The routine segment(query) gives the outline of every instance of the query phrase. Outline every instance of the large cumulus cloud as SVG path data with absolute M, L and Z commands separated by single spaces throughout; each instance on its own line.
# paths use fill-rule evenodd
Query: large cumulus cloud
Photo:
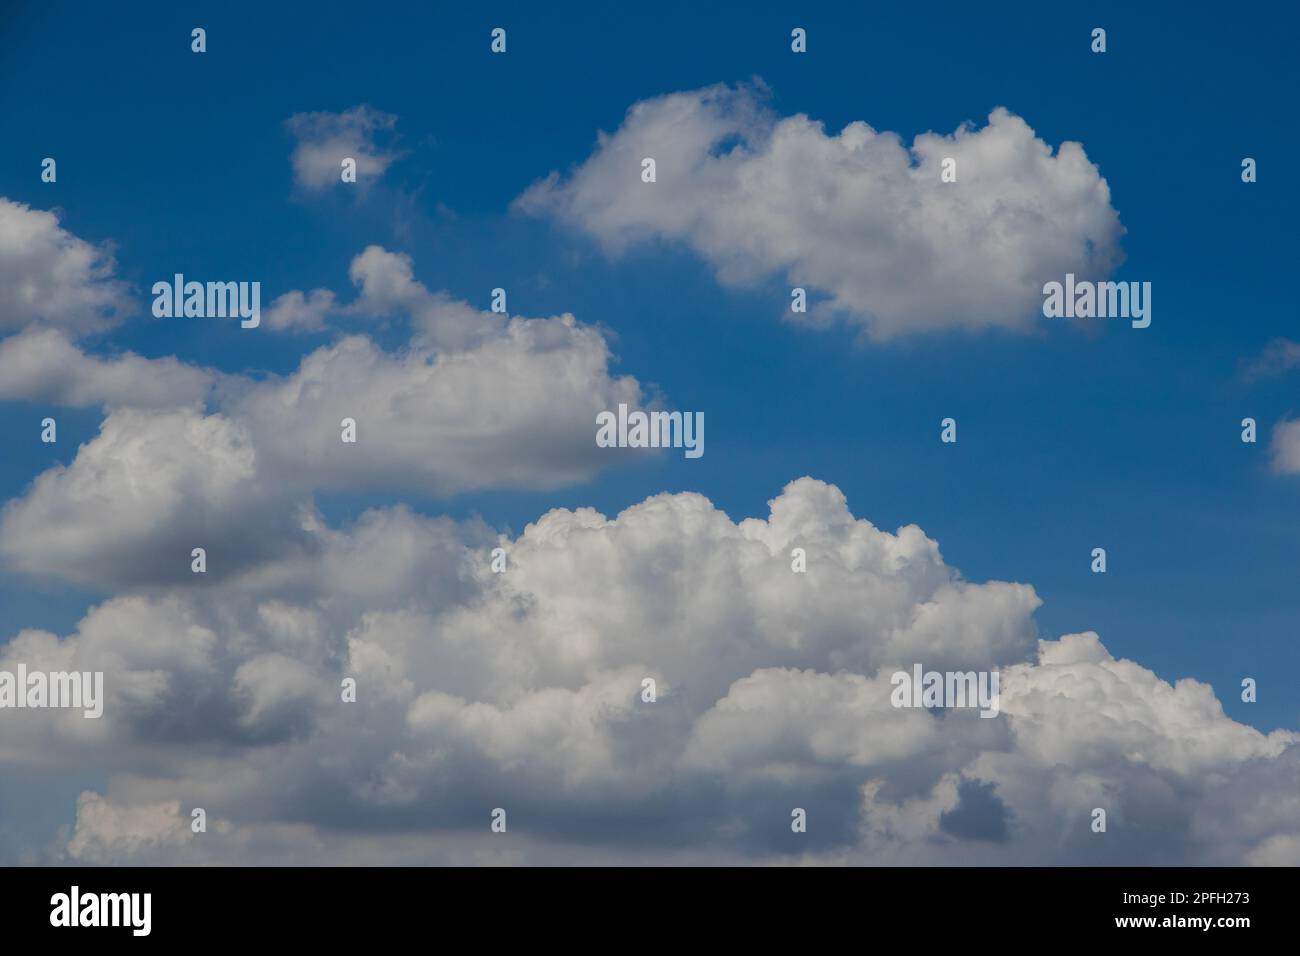
M 99 862 L 232 862 L 272 856 L 280 861 L 531 862 L 1163 862 L 1294 863 L 1300 736 L 1279 730 L 1267 735 L 1227 719 L 1208 685 L 1185 679 L 1169 684 L 1135 662 L 1113 659 L 1095 633 L 1044 639 L 1033 620 L 1039 600 L 1028 584 L 965 581 L 918 527 L 886 532 L 855 516 L 835 487 L 801 478 L 774 499 L 767 517 L 734 521 L 698 494 L 656 495 L 611 518 L 588 509 L 549 511 L 515 538 L 398 509 L 375 510 L 348 529 L 307 523 L 313 546 L 267 570 L 268 580 L 113 599 L 94 609 L 70 636 L 27 631 L 4 648 L 0 662 L 106 670 L 109 695 L 100 722 L 53 712 L 27 712 L 0 752 L 6 767 L 25 774 L 73 758 L 104 782 L 83 794 L 68 832 L 48 843 L 49 858 Z M 917 662 L 927 667 L 1002 670 L 1001 716 L 893 709 L 889 673 Z M 192 835 L 184 825 L 197 805 L 209 813 L 209 833 Z M 499 544 L 510 554 L 506 573 L 492 573 L 489 550 Z M 508 810 L 508 834 L 488 832 L 491 808 Z M 808 834 L 790 832 L 791 808 L 808 810 Z M 1091 809 L 1108 809 L 1108 833 L 1090 832 Z M 390 573 L 366 569 L 391 540 Z M 792 547 L 808 553 L 808 573 L 791 571 Z M 342 678 L 357 680 L 357 703 L 340 700 Z M 658 700 L 642 701 L 643 679 L 656 679 Z

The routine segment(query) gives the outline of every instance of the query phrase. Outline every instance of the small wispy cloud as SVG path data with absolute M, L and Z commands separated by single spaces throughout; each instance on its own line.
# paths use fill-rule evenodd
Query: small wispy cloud
M 343 161 L 350 159 L 355 162 L 356 184 L 364 188 L 382 176 L 391 164 L 404 154 L 393 147 L 397 117 L 365 105 L 359 105 L 341 113 L 313 112 L 295 114 L 286 121 L 286 126 L 298 141 L 291 158 L 295 186 L 308 191 L 320 191 L 342 182 Z
M 1300 343 L 1286 339 L 1279 338 L 1271 341 L 1257 357 L 1243 363 L 1241 373 L 1247 381 L 1256 381 L 1276 377 L 1286 373 L 1300 365 Z

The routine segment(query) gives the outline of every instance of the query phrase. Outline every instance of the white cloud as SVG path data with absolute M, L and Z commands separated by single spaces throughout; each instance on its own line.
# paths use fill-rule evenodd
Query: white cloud
M 134 757 L 146 768 L 159 760 L 148 752 L 159 740 L 195 739 L 227 733 L 234 720 L 219 677 L 225 652 L 215 631 L 199 620 L 202 610 L 180 595 L 150 599 L 138 596 L 114 598 L 93 609 L 79 624 L 76 637 L 62 640 L 46 631 L 25 630 L 0 647 L 0 669 L 13 673 L 21 663 L 31 671 L 103 672 L 103 711 L 112 718 L 87 719 L 77 710 L 5 710 L 6 733 L 0 741 L 0 763 L 10 762 L 57 773 L 69 766 L 89 766 L 100 760 L 94 754 L 116 752 L 120 758 Z
M 203 404 L 219 374 L 187 365 L 172 357 L 148 359 L 129 352 L 109 358 L 100 358 L 86 354 L 57 329 L 32 327 L 0 341 L 0 400 L 40 401 L 67 407 L 92 406 L 162 408 Z
M 413 265 L 410 256 L 390 252 L 372 244 L 355 258 L 349 267 L 349 277 L 360 290 L 359 298 L 346 309 L 351 314 L 384 317 L 396 315 L 409 316 L 413 329 L 412 344 L 442 351 L 461 351 L 502 335 L 508 318 L 502 314 L 478 310 L 442 292 L 432 292 L 414 278 Z
M 734 777 L 741 772 L 794 784 L 815 778 L 819 770 L 838 767 L 870 767 L 913 758 L 935 745 L 940 736 L 952 730 L 951 722 L 914 719 L 909 711 L 891 707 L 889 674 L 883 672 L 873 677 L 841 672 L 831 674 L 810 670 L 764 668 L 736 681 L 722 698 L 695 723 L 686 753 L 686 761 L 693 766 L 707 767 Z
M 1064 635 L 1059 641 L 1042 643 L 1037 666 L 1012 667 L 1005 676 L 1001 707 L 1010 717 L 1020 750 L 1047 764 L 1066 764 L 1077 772 L 1094 767 L 1099 770 L 1131 760 L 1193 778 L 1217 766 L 1258 757 L 1277 757 L 1296 736 L 1279 732 L 1269 736 L 1227 719 L 1210 686 L 1188 678 L 1170 685 L 1133 661 L 1113 660 L 1095 633 Z M 1069 708 L 1060 706 L 1062 697 L 1070 701 Z
M 393 133 L 398 117 L 360 104 L 341 113 L 317 112 L 295 114 L 286 121 L 286 126 L 298 141 L 291 158 L 295 184 L 304 190 L 317 191 L 342 183 L 342 162 L 346 157 L 356 160 L 356 187 L 364 188 L 379 178 L 400 155 L 387 144 Z
M 96 863 L 325 862 L 341 851 L 371 862 L 777 861 L 922 863 L 1201 862 L 1284 864 L 1294 859 L 1300 734 L 1260 732 L 1227 719 L 1209 687 L 1191 679 L 1169 684 L 1136 663 L 1112 658 L 1093 633 L 1040 641 L 1032 616 L 1039 601 L 1027 585 L 965 582 L 916 527 L 889 534 L 852 515 L 837 488 L 801 478 L 774 500 L 768 518 L 734 522 L 698 494 L 656 495 L 610 519 L 589 509 L 552 511 L 509 540 L 510 570 L 492 574 L 484 529 L 385 508 L 343 531 L 313 526 L 314 543 L 255 587 L 244 581 L 107 601 L 66 637 L 27 631 L 3 647 L 0 669 L 16 662 L 106 669 L 110 693 L 100 722 L 31 711 L 0 744 L 0 765 L 37 775 L 66 762 L 110 775 L 102 794 L 84 795 L 67 856 Z M 1001 715 L 989 721 L 969 711 L 894 710 L 889 673 L 912 663 L 1002 670 Z M 224 830 L 222 841 L 186 840 L 176 821 L 198 805 Z M 509 811 L 512 854 L 500 858 L 482 839 L 492 806 Z M 918 628 L 932 606 L 973 609 L 964 627 Z M 789 834 L 790 807 L 809 809 L 808 838 Z M 1090 833 L 1092 807 L 1108 808 L 1109 833 Z M 790 571 L 789 547 L 807 548 L 808 573 Z M 357 679 L 357 703 L 340 701 L 341 677 Z M 642 703 L 641 679 L 655 677 L 660 699 Z M 385 567 L 369 568 L 389 540 L 396 550 Z
M 335 294 L 328 289 L 317 289 L 306 295 L 302 291 L 294 290 L 278 297 L 273 301 L 264 318 L 264 324 L 270 330 L 280 332 L 317 332 L 325 330 L 325 320 L 334 308 Z
M 1288 474 L 1300 473 L 1300 419 L 1280 421 L 1273 429 L 1270 448 L 1272 469 L 1277 473 Z
M 354 260 L 350 272 L 362 293 L 343 310 L 354 315 L 402 315 L 411 322 L 411 343 L 388 353 L 364 335 L 348 335 L 305 356 L 295 373 L 256 380 L 213 373 L 167 359 L 147 360 L 131 354 L 107 361 L 86 355 L 55 331 L 30 331 L 0 343 L 0 397 L 40 399 L 78 405 L 102 402 L 112 407 L 97 438 L 79 449 L 73 461 L 40 474 L 24 496 L 9 502 L 0 516 L 0 557 L 13 569 L 108 589 L 187 579 L 190 549 L 205 546 L 214 576 L 251 574 L 267 561 L 283 562 L 315 540 L 309 532 L 312 493 L 324 490 L 404 490 L 434 498 L 484 488 L 551 488 L 587 479 L 617 459 L 595 445 L 596 414 L 621 404 L 644 404 L 636 378 L 610 375 L 611 353 L 601 333 L 566 314 L 537 320 L 483 312 L 426 288 L 413 278 L 410 259 L 372 245 Z M 341 442 L 342 420 L 356 421 L 357 443 Z M 210 387 L 217 412 L 204 414 L 203 399 Z
M 107 247 L 92 245 L 60 227 L 58 215 L 0 197 L 0 330 L 16 330 L 38 322 L 59 327 L 76 336 L 113 326 L 130 307 L 126 286 L 114 278 L 115 262 Z
M 1267 839 L 1248 854 L 1245 861 L 1247 865 L 1260 866 L 1295 867 L 1300 866 L 1300 835 L 1284 834 Z
M 9 567 L 29 574 L 55 576 L 92 586 L 112 588 L 139 581 L 175 582 L 192 579 L 190 556 L 193 547 L 206 548 L 210 569 L 220 576 L 284 552 L 301 536 L 279 490 L 259 479 L 256 452 L 244 427 L 226 417 L 189 410 L 157 412 L 123 408 L 107 415 L 96 438 L 81 447 L 71 464 L 50 469 L 37 477 L 23 497 L 9 501 L 0 517 L 0 555 Z
M 602 333 L 567 314 L 534 320 L 477 310 L 415 280 L 410 257 L 371 245 L 353 260 L 348 273 L 360 292 L 356 300 L 336 310 L 352 316 L 403 317 L 411 323 L 410 345 L 388 353 L 364 335 L 348 335 L 305 356 L 292 376 L 266 379 L 229 394 L 224 411 L 247 426 L 268 470 L 281 487 L 338 488 L 400 488 L 438 496 L 482 488 L 549 488 L 586 479 L 611 460 L 594 444 L 596 414 L 621 403 L 640 404 L 643 396 L 636 378 L 610 375 L 611 354 Z M 340 423 L 347 417 L 357 422 L 357 444 L 340 442 Z
M 640 240 L 659 239 L 683 242 L 712 264 L 725 284 L 755 285 L 775 275 L 828 297 L 811 311 L 819 318 L 842 313 L 877 340 L 937 329 L 1028 328 L 1041 316 L 1042 285 L 1069 272 L 1088 279 L 1103 276 L 1119 261 L 1122 230 L 1105 182 L 1078 143 L 1065 142 L 1054 152 L 1022 119 L 998 107 L 983 128 L 963 126 L 950 135 L 924 133 L 906 148 L 899 136 L 855 121 L 833 136 L 803 113 L 778 119 L 765 109 L 754 89 L 718 86 L 638 102 L 613 135 L 601 135 L 593 155 L 564 178 L 555 173 L 530 187 L 515 203 L 524 212 L 552 216 L 597 238 L 612 255 Z M 939 166 L 946 156 L 957 160 L 957 183 L 941 183 Z M 641 162 L 648 156 L 657 162 L 657 182 L 641 182 Z
M 79 799 L 50 860 L 93 864 L 227 862 L 589 862 L 1206 863 L 1294 865 L 1300 852 L 1300 734 L 1258 731 L 1228 719 L 1208 684 L 1165 680 L 1135 662 L 1114 658 L 1093 632 L 1041 640 L 1030 584 L 965 581 L 918 526 L 888 532 L 854 516 L 839 489 L 807 477 L 788 484 L 763 517 L 734 521 L 701 494 L 657 494 L 611 518 L 588 508 L 550 510 L 516 537 L 399 507 L 372 509 L 346 527 L 330 527 L 312 504 L 317 490 L 410 490 L 436 496 L 482 488 L 546 488 L 588 478 L 610 460 L 594 447 L 594 412 L 643 399 L 636 379 L 611 376 L 609 343 L 569 314 L 533 319 L 486 313 L 419 282 L 411 257 L 370 245 L 350 263 L 351 304 L 327 289 L 281 294 L 265 316 L 269 331 L 324 332 L 335 318 L 408 322 L 409 342 L 389 352 L 365 334 L 335 337 L 287 375 L 240 379 L 165 358 L 86 353 L 75 337 L 110 325 L 127 303 L 109 254 L 63 231 L 55 216 L 0 199 L 0 328 L 19 330 L 0 343 L 0 398 L 108 408 L 99 433 L 69 463 L 46 471 L 0 513 L 0 556 L 11 569 L 118 593 L 92 608 L 69 635 L 25 629 L 0 645 L 0 669 L 104 671 L 104 717 L 40 710 L 4 713 L 0 773 Z M 587 229 L 614 253 L 645 238 L 684 241 L 731 283 L 755 285 L 779 275 L 813 288 L 878 339 L 931 328 L 1029 325 L 1046 277 L 1105 272 L 1117 258 L 1120 227 L 1104 182 L 1076 143 L 1052 152 L 1018 117 L 997 109 L 984 129 L 918 137 L 911 148 L 858 122 L 831 136 L 805 116 L 773 118 L 750 90 L 718 87 L 641 102 L 584 166 L 531 188 L 519 205 Z M 391 164 L 394 117 L 364 108 L 293 116 L 295 182 L 310 191 L 335 183 L 345 154 L 371 182 Z M 930 669 L 1000 669 L 1000 716 L 892 708 L 890 672 L 919 663 Z M 1275 467 L 1300 472 L 1300 421 L 1274 430 Z M 512 841 L 484 845 L 489 808 L 509 808 Z M 216 839 L 193 839 L 187 812 L 204 805 Z M 789 833 L 789 809 L 809 808 L 808 839 Z M 959 184 L 939 184 L 938 160 L 957 157 Z M 488 554 L 496 544 L 509 550 L 509 571 L 492 574 Z M 658 159 L 658 184 L 639 183 L 641 156 Z M 1092 807 L 1108 808 L 1110 833 L 1089 832 Z M 68 780 L 67 767 L 102 780 L 102 794 Z M 358 445 L 338 441 L 343 417 L 357 420 Z M 208 574 L 190 572 L 191 548 L 207 549 Z M 790 571 L 791 548 L 807 550 L 807 574 Z M 340 700 L 341 678 L 357 679 L 357 703 Z M 644 677 L 657 681 L 658 701 L 640 700 Z
M 1286 339 L 1280 338 L 1271 341 L 1259 355 L 1251 361 L 1243 363 L 1243 375 L 1247 380 L 1252 381 L 1275 377 L 1283 374 L 1300 365 L 1300 343 Z
M 83 792 L 78 799 L 75 831 L 67 846 L 67 855 L 77 863 L 95 862 L 110 859 L 108 853 L 134 855 L 165 848 L 184 847 L 192 838 L 189 822 L 184 816 L 179 801 L 140 805 L 118 805 L 93 792 Z
M 416 347 L 400 353 L 385 353 L 366 337 L 350 336 L 306 356 L 293 376 L 256 385 L 230 402 L 229 412 L 249 427 L 270 468 L 293 482 L 292 471 L 318 488 L 386 487 L 413 490 L 435 496 L 488 487 L 552 487 L 588 478 L 604 463 L 594 442 L 596 415 L 600 410 L 640 401 L 640 390 L 634 378 L 608 376 L 609 350 L 599 333 L 567 316 L 548 319 L 513 319 L 491 340 L 463 353 L 437 354 Z M 357 422 L 357 444 L 340 442 L 340 423 L 347 417 Z

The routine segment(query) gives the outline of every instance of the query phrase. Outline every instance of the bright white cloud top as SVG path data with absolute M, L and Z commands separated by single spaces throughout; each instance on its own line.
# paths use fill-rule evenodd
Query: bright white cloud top
M 1071 272 L 1080 278 L 1101 279 L 1120 261 L 1121 226 L 1106 183 L 1079 143 L 1065 141 L 1054 152 L 1018 115 L 996 108 L 982 129 L 966 124 L 951 134 L 922 133 L 907 147 L 899 136 L 856 121 L 833 135 L 808 115 L 775 116 L 753 87 L 716 86 L 638 101 L 614 133 L 600 135 L 593 155 L 565 176 L 554 173 L 530 187 L 515 203 L 522 212 L 550 216 L 593 237 L 613 255 L 640 241 L 663 240 L 683 243 L 709 262 L 727 285 L 750 286 L 778 278 L 826 297 L 809 310 L 813 318 L 845 317 L 876 340 L 941 329 L 1026 328 L 1041 320 L 1042 284 Z M 656 183 L 641 182 L 642 159 L 656 160 Z M 956 159 L 957 182 L 941 182 L 943 159 Z
M 368 512 L 353 529 L 309 526 L 312 548 L 236 582 L 115 597 L 93 609 L 69 636 L 24 631 L 0 651 L 0 663 L 111 672 L 102 719 L 25 713 L 0 744 L 0 760 L 14 772 L 38 773 L 68 762 L 109 775 L 105 791 L 83 794 L 75 828 L 55 856 L 90 862 L 186 862 L 378 860 L 504 861 L 722 859 L 885 862 L 1296 863 L 1300 735 L 1280 730 L 1266 735 L 1225 717 L 1210 687 L 1190 679 L 1170 685 L 1136 663 L 1112 658 L 1094 633 L 1041 640 L 1032 615 L 1040 600 L 1026 584 L 965 582 L 916 526 L 888 533 L 853 515 L 835 487 L 804 477 L 783 489 L 766 518 L 733 521 L 698 494 L 656 495 L 610 519 L 589 509 L 549 511 L 515 539 L 396 508 Z M 890 707 L 889 672 L 918 659 L 937 667 L 1002 668 L 1002 713 L 997 719 Z M 506 806 L 515 838 L 504 857 L 483 823 L 489 807 Z M 205 806 L 215 830 L 198 839 L 184 826 L 188 806 Z M 796 842 L 787 825 L 791 806 L 809 809 L 809 843 Z M 1107 807 L 1111 831 L 1103 838 L 1088 829 L 1092 807 Z M 491 574 L 487 551 L 499 544 L 510 552 L 508 572 Z M 357 679 L 358 703 L 339 702 L 342 677 Z M 808 573 L 791 573 L 789 550 L 806 548 Z M 659 700 L 642 702 L 642 678 L 658 681 Z

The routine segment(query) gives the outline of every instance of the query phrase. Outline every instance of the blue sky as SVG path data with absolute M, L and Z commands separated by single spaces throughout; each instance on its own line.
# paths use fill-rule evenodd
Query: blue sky
M 1241 372 L 1275 338 L 1295 337 L 1296 192 L 1287 163 L 1297 153 L 1291 40 L 1299 23 L 1293 3 L 1227 10 L 1203 4 L 1015 3 L 945 10 L 925 5 L 746 4 L 745 14 L 665 1 L 635 11 L 599 5 L 317 4 L 311 17 L 270 4 L 227 4 L 11 5 L 0 29 L 0 195 L 59 213 L 62 227 L 89 242 L 110 242 L 140 310 L 123 327 L 85 344 L 93 354 L 127 349 L 233 371 L 286 374 L 327 338 L 243 334 L 233 323 L 151 319 L 148 286 L 173 274 L 260 279 L 265 297 L 324 286 L 348 299 L 347 264 L 369 243 L 412 255 L 418 280 L 486 309 L 492 287 L 508 288 L 512 313 L 544 317 L 567 311 L 608 331 L 620 372 L 658 390 L 673 407 L 706 412 L 708 452 L 697 461 L 670 454 L 555 490 L 473 492 L 450 497 L 339 493 L 316 496 L 330 521 L 346 523 L 367 507 L 404 500 L 428 515 L 476 516 L 515 533 L 550 507 L 591 506 L 611 515 L 660 491 L 700 491 L 734 519 L 761 515 L 787 482 L 807 474 L 842 488 L 853 512 L 886 530 L 917 523 L 967 579 L 1028 582 L 1045 602 L 1036 615 L 1043 637 L 1095 629 L 1113 655 L 1137 660 L 1168 681 L 1191 676 L 1212 685 L 1230 717 L 1265 730 L 1300 727 L 1295 675 L 1300 666 L 1300 540 L 1292 523 L 1300 479 L 1270 470 L 1268 432 L 1298 412 L 1294 374 L 1253 381 Z M 805 113 L 834 133 L 856 119 L 904 137 L 982 124 L 997 105 L 1021 116 L 1048 145 L 1077 140 L 1105 179 L 1125 230 L 1118 279 L 1153 283 L 1153 325 L 1141 332 L 1118 320 L 1086 328 L 1040 319 L 1029 331 L 943 331 L 870 343 L 843 324 L 814 330 L 785 321 L 790 285 L 779 273 L 744 288 L 721 284 L 711 265 L 683 245 L 651 241 L 609 258 L 588 235 L 509 210 L 524 189 L 554 169 L 564 174 L 591 155 L 597 131 L 616 131 L 631 104 L 662 94 L 760 78 L 777 115 Z M 286 118 L 304 111 L 341 112 L 361 103 L 395 115 L 399 158 L 363 199 L 339 190 L 309 199 L 294 192 Z M 101 424 L 98 409 L 60 409 L 58 445 L 37 442 L 40 403 L 0 403 L 0 497 L 15 499 L 40 470 L 70 460 Z M 0 635 L 38 626 L 65 634 L 102 594 L 10 574 L 0 578 Z M 487 52 L 491 27 L 508 28 L 509 55 Z M 41 157 L 58 157 L 58 184 L 39 182 Z M 808 29 L 808 55 L 790 54 L 791 27 Z M 945 415 L 960 423 L 956 447 L 938 442 Z M 207 55 L 190 54 L 189 30 L 207 28 Z M 1108 53 L 1088 52 L 1092 27 L 1108 29 Z M 1240 442 L 1240 419 L 1257 418 L 1260 443 Z M 1259 702 L 1239 702 L 1242 677 L 1259 680 Z M 1089 573 L 1092 548 L 1107 548 L 1108 574 Z M 1240 161 L 1257 158 L 1259 182 L 1241 183 Z

